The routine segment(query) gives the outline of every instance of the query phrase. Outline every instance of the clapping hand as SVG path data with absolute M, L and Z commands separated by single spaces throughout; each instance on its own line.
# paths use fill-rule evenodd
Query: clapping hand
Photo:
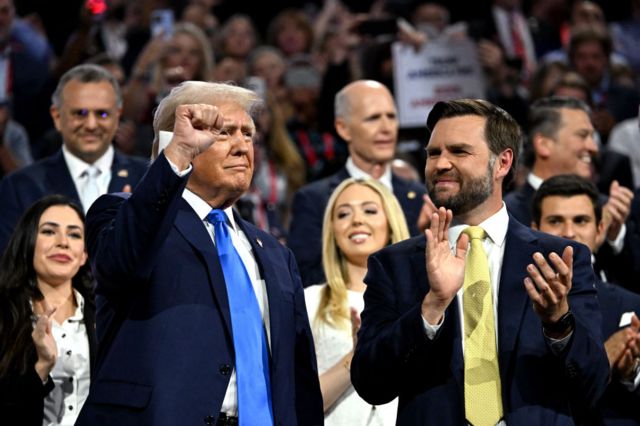
M 37 357 L 35 368 L 42 381 L 45 382 L 49 374 L 55 365 L 57 358 L 57 345 L 52 334 L 52 317 L 57 308 L 50 308 L 44 300 L 43 304 L 45 312 L 41 315 L 37 316 L 36 324 L 32 333 L 32 338 L 36 349 Z
M 461 234 L 456 244 L 455 255 L 451 250 L 448 237 L 448 232 L 452 219 L 452 211 L 441 207 L 432 215 L 429 227 L 425 232 L 426 238 L 426 267 L 430 288 L 422 303 L 422 315 L 428 323 L 434 325 L 440 322 L 444 312 L 462 286 L 464 281 L 465 267 L 469 238 L 466 234 Z

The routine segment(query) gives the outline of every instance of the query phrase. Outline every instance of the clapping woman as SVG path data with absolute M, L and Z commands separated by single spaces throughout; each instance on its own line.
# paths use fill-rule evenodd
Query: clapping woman
M 84 216 L 82 208 L 64 196 L 52 195 L 39 200 L 28 209 L 15 229 L 0 263 L 0 418 L 3 425 L 73 425 L 89 391 L 91 363 L 95 348 L 95 312 L 92 283 L 85 247 Z
M 394 425 L 397 408 L 397 400 L 382 406 L 373 406 L 367 403 L 356 394 L 350 382 L 350 365 L 360 321 L 359 314 L 364 307 L 363 296 L 366 287 L 364 280 L 367 270 L 367 260 L 369 255 L 389 244 L 401 241 L 409 237 L 405 219 L 398 202 L 392 193 L 377 181 L 350 178 L 342 182 L 334 191 L 325 210 L 322 243 L 323 263 L 327 284 L 308 287 L 304 292 L 313 333 L 325 413 L 325 425 Z

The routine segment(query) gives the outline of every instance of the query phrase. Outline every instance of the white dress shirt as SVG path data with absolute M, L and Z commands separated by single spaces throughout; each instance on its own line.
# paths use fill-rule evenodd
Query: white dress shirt
M 88 335 L 83 313 L 84 307 L 84 300 L 81 294 L 74 288 L 74 294 L 78 305 L 74 314 L 60 325 L 53 319 L 52 334 L 56 342 L 58 351 L 56 363 L 50 374 L 54 382 L 55 386 L 44 400 L 44 410 L 43 425 L 50 425 L 73 426 L 89 392 L 90 382 L 90 353 Z
M 236 223 L 233 214 L 232 208 L 230 207 L 224 210 L 230 224 L 229 229 L 233 245 L 239 254 L 250 279 L 258 302 L 266 332 L 267 342 L 270 348 L 270 326 L 268 298 L 265 280 L 261 277 L 258 265 L 253 254 L 252 248 L 247 237 Z M 210 205 L 190 190 L 185 189 L 182 196 L 185 201 L 190 205 L 202 221 L 210 236 L 215 245 L 214 226 L 205 219 L 212 209 Z M 221 411 L 229 415 L 236 416 L 238 412 L 237 391 L 237 380 L 235 368 L 231 375 L 228 387 L 222 404 Z
M 349 156 L 346 162 L 345 167 L 350 176 L 357 179 L 374 179 L 372 176 L 356 166 L 351 157 Z M 386 167 L 384 172 L 381 177 L 377 180 L 386 187 L 393 193 L 392 180 L 392 174 L 390 165 L 388 164 Z
M 97 183 L 100 195 L 106 194 L 111 180 L 111 168 L 115 154 L 113 146 L 110 145 L 106 152 L 95 162 L 91 164 L 85 162 L 73 154 L 63 144 L 62 148 L 63 156 L 85 211 L 90 207 L 83 199 L 84 189 L 88 182 L 88 178 L 85 173 L 90 166 L 96 167 L 100 172 L 97 178 Z

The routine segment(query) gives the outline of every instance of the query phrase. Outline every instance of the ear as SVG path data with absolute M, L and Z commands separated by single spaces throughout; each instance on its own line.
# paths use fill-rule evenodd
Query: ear
M 50 114 L 57 130 L 59 131 L 61 130 L 60 121 L 60 112 L 56 106 L 52 105 L 50 108 Z
M 510 170 L 514 160 L 513 155 L 513 151 L 510 149 L 506 149 L 497 156 L 496 161 L 494 167 L 494 178 L 502 178 L 506 177 Z
M 348 143 L 351 141 L 351 135 L 349 127 L 343 118 L 337 117 L 339 118 L 336 118 L 334 123 L 336 130 L 338 134 L 342 139 Z
M 552 151 L 553 139 L 550 138 L 540 133 L 534 135 L 532 143 L 535 154 L 535 156 L 545 159 L 551 157 Z
M 83 251 L 82 260 L 81 258 L 80 266 L 83 266 L 86 262 L 88 258 L 88 255 L 86 251 L 87 250 Z
M 530 227 L 535 230 L 539 230 L 537 223 L 535 221 L 531 221 Z

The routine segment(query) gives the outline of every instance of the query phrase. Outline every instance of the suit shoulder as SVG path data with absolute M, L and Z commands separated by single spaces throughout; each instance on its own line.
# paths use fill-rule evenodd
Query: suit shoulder
M 425 236 L 420 235 L 385 247 L 372 255 L 373 256 L 380 259 L 384 259 L 401 256 L 402 257 L 408 256 L 418 250 L 424 250 L 425 246 Z
M 332 177 L 327 177 L 307 184 L 303 186 L 296 191 L 296 195 L 311 195 L 320 194 L 328 192 L 331 185 L 331 181 Z
M 417 182 L 413 180 L 409 180 L 396 175 L 397 174 L 392 174 L 392 178 L 394 186 L 394 188 L 397 186 L 411 190 L 421 194 L 426 193 L 426 189 L 425 185 L 421 182 Z

